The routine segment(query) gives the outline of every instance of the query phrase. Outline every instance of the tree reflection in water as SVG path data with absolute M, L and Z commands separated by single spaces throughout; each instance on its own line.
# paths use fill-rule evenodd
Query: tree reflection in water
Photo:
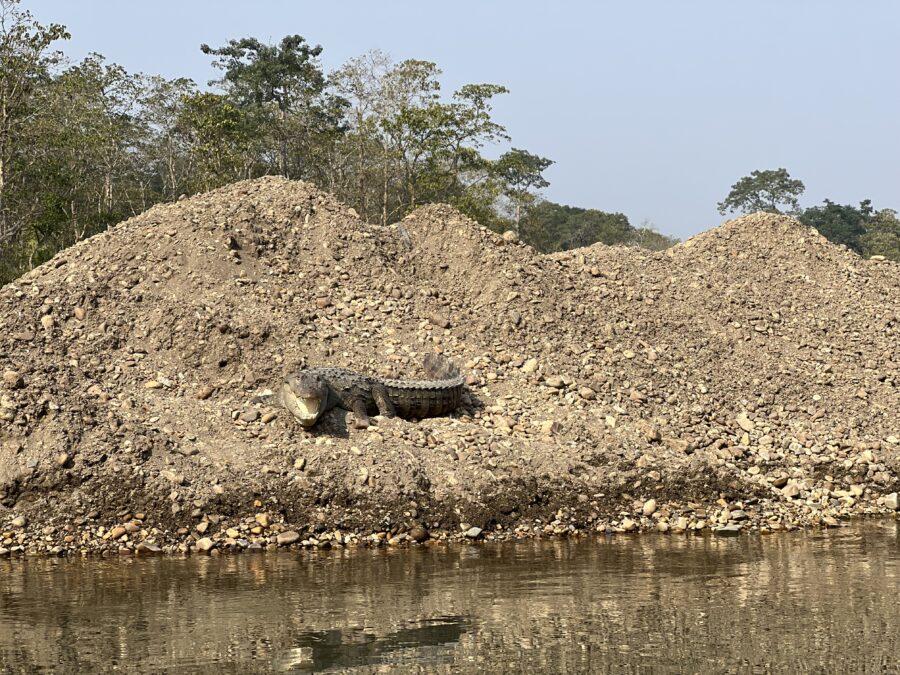
M 125 560 L 7 559 L 0 561 L 0 667 L 5 672 L 51 669 L 86 672 L 183 670 L 187 672 L 258 672 L 336 669 L 363 665 L 378 669 L 397 665 L 434 672 L 525 670 L 558 672 L 609 669 L 620 671 L 883 671 L 899 667 L 900 629 L 896 599 L 900 584 L 900 535 L 896 522 L 860 524 L 834 531 L 729 539 L 669 536 L 603 537 L 582 541 L 551 540 L 465 546 L 434 545 L 415 548 Z

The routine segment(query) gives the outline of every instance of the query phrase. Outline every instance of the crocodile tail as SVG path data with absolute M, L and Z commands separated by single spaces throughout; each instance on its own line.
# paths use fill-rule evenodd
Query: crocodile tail
M 448 359 L 441 354 L 431 353 L 425 356 L 424 361 L 424 370 L 427 378 L 434 380 L 447 380 L 459 377 L 459 372 L 456 366 Z

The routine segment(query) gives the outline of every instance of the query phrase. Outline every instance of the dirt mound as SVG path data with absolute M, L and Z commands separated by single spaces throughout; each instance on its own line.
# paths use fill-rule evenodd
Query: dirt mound
M 0 529 L 0 550 L 153 549 L 157 546 L 244 548 L 293 542 L 292 527 L 306 544 L 347 543 L 363 532 L 398 540 L 417 523 L 438 533 L 459 531 L 459 524 L 521 533 L 636 529 L 779 528 L 892 509 L 896 499 L 900 426 L 900 265 L 862 260 L 787 217 L 759 214 L 731 221 L 663 253 L 600 245 L 547 257 L 488 231 L 447 206 L 425 206 L 389 228 L 361 223 L 353 211 L 308 184 L 266 177 L 147 211 L 61 254 L 0 292 Z M 417 376 L 424 354 L 440 350 L 462 365 L 470 386 L 465 405 L 455 416 L 421 421 L 384 420 L 368 431 L 352 430 L 339 410 L 309 433 L 279 410 L 252 402 L 289 370 L 328 363 L 393 376 Z

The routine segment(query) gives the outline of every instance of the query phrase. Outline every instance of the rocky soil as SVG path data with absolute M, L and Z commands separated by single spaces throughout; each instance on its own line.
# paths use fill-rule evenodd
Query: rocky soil
M 896 512 L 900 482 L 900 264 L 861 259 L 787 217 L 758 214 L 731 221 L 662 253 L 602 245 L 548 256 L 488 231 L 447 206 L 426 206 L 389 228 L 364 223 L 347 207 L 307 183 L 266 177 L 156 208 L 83 242 L 0 291 L 0 553 L 208 551 L 513 536 L 636 531 L 737 533 L 837 525 L 848 517 Z M 469 384 L 465 406 L 449 417 L 416 421 L 383 419 L 366 431 L 354 429 L 337 409 L 309 432 L 283 411 L 252 400 L 303 365 L 338 365 L 391 376 L 420 376 L 422 357 L 435 350 L 460 364 Z

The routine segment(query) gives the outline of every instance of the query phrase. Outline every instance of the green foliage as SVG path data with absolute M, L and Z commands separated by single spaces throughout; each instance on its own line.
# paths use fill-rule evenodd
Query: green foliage
M 221 57 L 213 64 L 224 71 L 224 80 L 227 89 L 240 105 L 263 105 L 274 101 L 280 111 L 288 111 L 297 107 L 298 101 L 306 101 L 320 94 L 325 86 L 325 76 L 315 59 L 322 53 L 322 46 L 310 46 L 300 35 L 290 35 L 283 38 L 279 46 L 265 44 L 252 37 L 229 41 L 226 46 L 214 49 L 203 43 L 200 47 L 204 54 Z
M 888 259 L 900 261 L 900 223 L 896 216 L 896 212 L 890 209 L 874 210 L 870 200 L 863 200 L 858 207 L 837 204 L 826 199 L 822 206 L 808 208 L 799 217 L 800 221 L 816 230 L 832 242 L 844 245 L 863 256 L 883 255 Z
M 151 203 L 157 199 L 172 200 L 191 190 L 190 184 L 194 179 L 195 166 L 192 162 L 192 150 L 188 117 L 185 112 L 186 102 L 192 101 L 196 92 L 195 84 L 188 78 L 170 80 L 157 76 L 151 76 L 143 84 L 139 101 L 140 119 L 144 132 L 136 145 L 136 151 L 145 161 L 140 182 L 141 191 Z
M 227 96 L 206 92 L 185 95 L 182 99 L 180 109 L 176 119 L 176 131 L 186 139 L 193 168 L 193 177 L 188 186 L 191 192 L 208 190 L 252 175 L 253 159 L 252 151 L 255 137 L 255 122 L 252 113 L 240 109 Z
M 245 116 L 243 122 L 256 121 L 252 134 L 263 143 L 263 153 L 270 152 L 276 159 L 278 173 L 292 178 L 310 178 L 315 172 L 313 158 L 321 142 L 333 142 L 343 132 L 342 117 L 346 101 L 326 90 L 326 78 L 317 59 L 322 51 L 322 46 L 310 46 L 300 35 L 290 35 L 283 38 L 279 45 L 267 45 L 252 37 L 229 41 L 226 46 L 214 49 L 205 44 L 200 47 L 204 53 L 218 57 L 213 66 L 224 70 L 224 77 L 218 83 L 223 85 L 229 100 L 243 111 L 249 111 L 253 114 Z
M 867 224 L 866 232 L 860 238 L 860 246 L 862 254 L 867 257 L 875 255 L 880 255 L 893 261 L 900 262 L 900 221 L 895 210 L 890 209 L 882 209 L 872 215 Z
M 49 50 L 53 41 L 69 37 L 62 25 L 40 26 L 12 0 L 0 0 L 0 283 L 5 283 L 64 248 L 160 201 L 168 201 L 240 179 L 275 173 L 312 181 L 353 206 L 366 221 L 391 223 L 423 203 L 446 202 L 497 232 L 522 225 L 523 238 L 546 252 L 600 241 L 661 247 L 667 239 L 646 228 L 633 229 L 623 215 L 538 202 L 538 191 L 549 184 L 542 174 L 553 162 L 515 147 L 493 162 L 482 154 L 485 148 L 509 141 L 505 128 L 493 117 L 492 102 L 508 89 L 498 84 L 465 84 L 448 97 L 441 94 L 440 69 L 433 62 L 411 59 L 396 64 L 379 51 L 363 54 L 327 77 L 318 60 L 323 49 L 291 34 L 272 46 L 249 36 L 215 48 L 200 46 L 223 74 L 214 91 L 200 91 L 190 79 L 130 74 L 94 53 L 79 63 L 63 67 L 60 54 Z
M 779 206 L 786 207 L 787 212 L 797 212 L 799 208 L 798 198 L 805 190 L 804 184 L 799 180 L 792 179 L 786 169 L 780 168 L 775 170 L 752 171 L 750 175 L 742 178 L 732 186 L 730 192 L 723 202 L 718 203 L 718 212 L 724 216 L 727 211 L 746 213 L 761 211 L 780 213 Z
M 535 190 L 549 186 L 549 182 L 543 177 L 543 171 L 553 164 L 552 160 L 541 157 L 520 149 L 513 148 L 501 156 L 494 164 L 491 169 L 492 174 L 501 181 L 504 196 L 508 198 L 514 207 L 513 221 L 517 232 L 520 225 L 522 212 L 535 202 Z
M 808 226 L 813 227 L 832 242 L 845 245 L 858 253 L 862 252 L 861 237 L 867 232 L 867 224 L 871 218 L 873 211 L 870 200 L 865 200 L 861 202 L 858 208 L 850 205 L 840 205 L 826 199 L 822 206 L 808 208 L 799 216 L 799 220 Z
M 33 251 L 32 236 L 26 230 L 37 208 L 32 189 L 25 179 L 25 170 L 32 170 L 37 159 L 32 144 L 36 139 L 34 132 L 35 123 L 46 116 L 39 94 L 51 77 L 51 68 L 58 64 L 61 54 L 49 51 L 52 42 L 70 38 L 64 27 L 56 24 L 45 26 L 35 21 L 30 13 L 20 9 L 18 0 L 0 0 L 0 282 L 17 273 Z
M 29 164 L 17 167 L 26 184 L 40 186 L 41 197 L 27 226 L 31 247 L 29 264 L 39 264 L 53 255 L 56 251 L 140 211 L 145 206 L 134 196 L 132 177 L 136 168 L 132 145 L 141 132 L 139 121 L 132 114 L 138 94 L 137 83 L 119 66 L 106 64 L 99 55 L 91 55 L 48 82 L 39 95 L 44 114 L 33 119 L 29 132 L 45 152 L 32 155 Z
M 587 246 L 599 242 L 610 245 L 630 243 L 634 230 L 626 216 L 620 213 L 608 213 L 593 209 L 587 209 L 562 205 L 547 201 L 543 201 L 530 208 L 520 222 L 520 238 L 537 250 L 545 253 Z

